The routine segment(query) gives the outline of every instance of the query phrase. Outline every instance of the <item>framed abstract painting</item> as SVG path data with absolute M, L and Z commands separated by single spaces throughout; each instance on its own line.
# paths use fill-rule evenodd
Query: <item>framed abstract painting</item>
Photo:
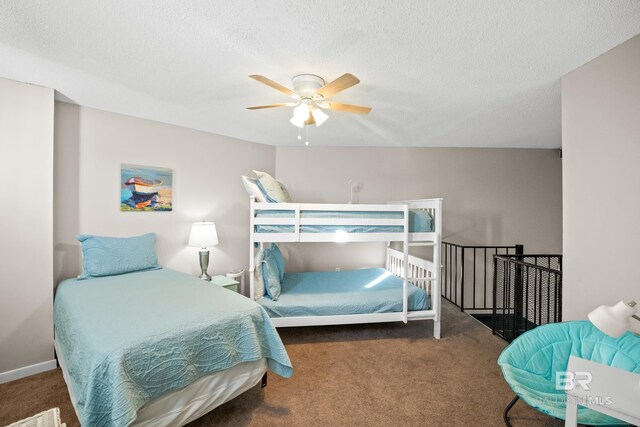
M 172 211 L 172 169 L 157 167 L 121 164 L 120 193 L 120 211 Z

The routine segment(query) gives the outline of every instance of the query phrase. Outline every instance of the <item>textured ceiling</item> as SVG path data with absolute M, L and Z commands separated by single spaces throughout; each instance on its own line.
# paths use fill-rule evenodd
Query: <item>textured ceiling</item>
M 153 0 L 140 1 L 30 0 L 3 0 L 0 4 L 0 76 L 56 88 L 59 98 L 88 106 L 273 145 L 298 145 L 297 128 L 289 123 L 290 108 L 249 111 L 246 106 L 289 101 L 285 95 L 246 77 L 250 74 L 262 74 L 290 88 L 292 75 L 315 72 L 329 81 L 349 71 L 363 82 L 335 96 L 335 101 L 372 106 L 373 110 L 367 117 L 332 111 L 323 127 L 308 129 L 312 145 L 516 147 L 555 148 L 561 146 L 560 77 L 640 32 L 640 0 L 593 1 L 577 0 L 515 1 L 498 0 L 436 1 L 431 0 L 397 1 L 378 0 L 207 1 Z

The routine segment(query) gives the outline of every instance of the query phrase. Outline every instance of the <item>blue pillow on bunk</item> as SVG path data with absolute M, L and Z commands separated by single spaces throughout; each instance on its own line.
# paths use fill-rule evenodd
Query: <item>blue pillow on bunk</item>
M 117 275 L 131 272 L 156 269 L 162 268 L 158 263 L 155 249 L 156 233 L 148 233 L 140 236 L 121 238 L 90 235 L 77 235 L 76 239 L 82 243 L 83 263 L 83 270 L 78 279 Z
M 264 259 L 262 263 L 262 270 L 265 289 L 268 295 L 273 301 L 277 301 L 281 293 L 281 286 L 280 275 L 275 257 L 271 251 L 266 251 Z
M 280 282 L 284 281 L 285 267 L 285 261 L 281 251 L 278 246 L 274 243 L 272 243 L 270 248 L 267 250 L 274 256 L 278 269 Z

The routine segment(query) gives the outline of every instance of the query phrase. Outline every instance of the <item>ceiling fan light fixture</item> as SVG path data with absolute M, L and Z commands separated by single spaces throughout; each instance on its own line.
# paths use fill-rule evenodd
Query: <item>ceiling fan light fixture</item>
M 323 110 L 332 110 L 357 114 L 367 114 L 372 110 L 368 107 L 335 102 L 326 102 L 327 99 L 359 83 L 359 79 L 350 73 L 346 73 L 336 79 L 328 83 L 319 76 L 311 74 L 300 74 L 293 77 L 292 82 L 294 91 L 261 75 L 250 75 L 249 77 L 295 99 L 296 103 L 286 103 L 272 104 L 248 107 L 251 110 L 257 110 L 281 107 L 295 107 L 290 122 L 301 129 L 309 125 L 321 126 L 329 117 Z
M 303 118 L 294 114 L 294 115 L 290 120 L 291 123 L 296 126 L 300 128 L 303 128 L 307 119 L 308 118 Z
M 319 126 L 323 124 L 329 117 L 326 113 L 319 109 L 315 109 L 310 113 L 312 114 L 317 126 Z
M 310 107 L 307 103 L 303 102 L 295 108 L 293 112 L 295 117 L 305 121 L 309 118 L 310 111 Z

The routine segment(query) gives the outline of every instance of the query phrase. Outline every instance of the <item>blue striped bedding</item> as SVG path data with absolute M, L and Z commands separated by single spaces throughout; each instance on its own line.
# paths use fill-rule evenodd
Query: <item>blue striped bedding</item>
M 301 218 L 340 219 L 340 218 L 353 219 L 403 219 L 403 212 L 395 211 L 382 212 L 374 211 L 328 211 L 306 210 L 301 212 Z M 344 231 L 348 233 L 372 233 L 395 232 L 402 232 L 402 226 L 394 226 L 382 225 L 378 226 L 364 225 L 356 225 L 350 226 L 338 225 L 301 225 L 300 232 L 315 233 L 330 233 L 338 231 Z M 433 219 L 431 215 L 428 211 L 416 209 L 417 210 L 409 210 L 409 232 L 429 232 L 433 231 Z M 262 233 L 290 233 L 294 232 L 294 225 L 258 225 L 255 232 Z M 260 210 L 256 212 L 256 217 L 263 218 L 294 218 L 294 212 L 285 210 Z
M 277 301 L 273 301 L 267 296 L 257 300 L 271 317 L 319 316 L 395 312 L 402 312 L 402 289 L 403 281 L 382 268 L 369 268 L 371 269 L 349 270 L 334 272 L 285 273 L 281 294 Z M 430 299 L 425 291 L 413 285 L 408 286 L 408 307 L 410 311 L 427 310 L 430 306 Z
M 288 377 L 292 375 L 292 366 L 280 338 L 264 310 L 255 302 L 236 293 L 188 275 L 165 269 L 83 280 L 68 279 L 58 286 L 54 306 L 54 318 L 57 344 L 65 364 L 76 401 L 76 407 L 82 426 L 127 426 L 135 419 L 137 410 L 147 402 L 167 392 L 182 388 L 205 375 L 232 367 L 240 363 L 267 358 L 269 368 L 278 375 Z

